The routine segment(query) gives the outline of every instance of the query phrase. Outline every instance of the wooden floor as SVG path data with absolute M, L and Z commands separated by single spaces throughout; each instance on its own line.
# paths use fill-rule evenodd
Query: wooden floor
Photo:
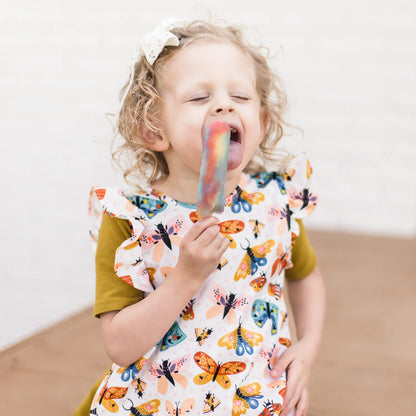
M 310 381 L 311 403 L 309 416 L 356 416 L 389 415 L 416 416 L 416 241 L 332 233 L 310 232 L 310 238 L 317 252 L 319 261 L 327 286 L 327 316 L 322 349 Z M 0 415 L 28 415 L 32 416 L 57 415 L 61 416 L 70 415 L 95 381 L 109 364 L 100 341 L 98 321 L 91 316 L 93 311 L 89 309 L 11 348 L 0 353 Z

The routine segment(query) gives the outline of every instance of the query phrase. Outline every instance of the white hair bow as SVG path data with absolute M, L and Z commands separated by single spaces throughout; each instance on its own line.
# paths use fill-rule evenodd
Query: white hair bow
M 167 18 L 160 23 L 155 29 L 154 31 L 144 36 L 140 43 L 140 53 L 145 56 L 150 65 L 154 63 L 163 50 L 165 46 L 179 46 L 179 40 L 177 36 L 170 32 L 171 29 L 183 25 L 184 21 L 174 18 Z
M 131 65 L 129 82 L 124 92 L 120 105 L 121 110 L 129 90 L 133 83 L 135 75 L 135 64 L 144 56 L 150 65 L 153 65 L 165 46 L 179 46 L 179 40 L 177 36 L 170 32 L 173 28 L 182 26 L 186 23 L 186 21 L 171 17 L 166 19 L 165 19 L 150 33 L 146 35 L 141 39 L 138 50 Z

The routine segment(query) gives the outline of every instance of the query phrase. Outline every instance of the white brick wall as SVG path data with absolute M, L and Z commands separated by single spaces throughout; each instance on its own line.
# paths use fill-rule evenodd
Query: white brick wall
M 208 12 L 248 26 L 249 38 L 265 43 L 277 56 L 273 63 L 287 84 L 290 102 L 290 120 L 305 131 L 304 145 L 311 154 L 320 190 L 321 207 L 308 222 L 308 227 L 408 237 L 416 237 L 416 125 L 416 3 L 412 1 L 297 1 L 263 0 L 254 7 L 252 1 L 153 1 L 49 0 L 27 1 L 3 0 L 0 4 L 0 100 L 1 129 L 0 148 L 1 218 L 1 272 L 0 311 L 2 331 L 0 347 L 8 345 L 91 303 L 93 299 L 93 263 L 87 232 L 86 204 L 89 187 L 95 183 L 115 184 L 121 181 L 110 169 L 109 146 L 112 132 L 104 113 L 116 110 L 118 92 L 128 75 L 128 66 L 139 37 L 153 28 L 160 19 L 169 16 L 206 16 Z

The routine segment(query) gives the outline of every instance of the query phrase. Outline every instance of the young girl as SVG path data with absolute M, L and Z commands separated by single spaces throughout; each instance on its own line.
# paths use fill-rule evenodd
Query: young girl
M 133 162 L 124 176 L 134 173 L 147 179 L 148 185 L 130 194 L 116 190 L 97 187 L 92 190 L 90 211 L 97 224 L 91 235 L 98 240 L 96 256 L 97 294 L 94 314 L 100 317 L 105 347 L 114 364 L 76 414 L 171 415 L 289 415 L 305 415 L 308 407 L 307 381 L 319 347 L 324 313 L 324 289 L 314 253 L 308 242 L 301 219 L 314 210 L 317 199 L 310 187 L 312 169 L 304 154 L 293 157 L 284 165 L 272 151 L 283 133 L 284 93 L 262 54 L 245 41 L 237 28 L 202 21 L 178 22 L 169 20 L 144 38 L 122 101 L 117 128 L 125 141 L 121 150 L 133 154 Z M 222 213 L 202 218 L 195 211 L 205 129 L 216 119 L 225 122 L 232 128 L 226 183 L 226 203 Z M 296 325 L 298 341 L 291 343 L 286 307 L 282 292 L 285 276 Z M 263 171 L 266 163 L 274 162 L 274 172 Z

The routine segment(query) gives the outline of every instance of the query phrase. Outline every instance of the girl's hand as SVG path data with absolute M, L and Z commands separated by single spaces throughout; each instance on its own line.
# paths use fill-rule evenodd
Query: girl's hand
M 314 359 L 311 353 L 314 349 L 305 341 L 301 340 L 286 349 L 280 357 L 275 356 L 270 360 L 273 365 L 270 375 L 273 377 L 279 378 L 286 369 L 287 375 L 287 387 L 282 410 L 280 416 L 287 416 L 292 409 L 296 406 L 295 416 L 306 416 L 309 404 L 309 399 L 306 387 Z
M 201 219 L 193 225 L 183 239 L 180 245 L 178 262 L 176 268 L 183 272 L 184 276 L 188 276 L 192 279 L 196 279 L 204 281 L 217 267 L 222 256 L 228 247 L 229 243 L 228 238 L 224 237 L 220 232 L 219 222 L 217 218 L 210 216 Z

